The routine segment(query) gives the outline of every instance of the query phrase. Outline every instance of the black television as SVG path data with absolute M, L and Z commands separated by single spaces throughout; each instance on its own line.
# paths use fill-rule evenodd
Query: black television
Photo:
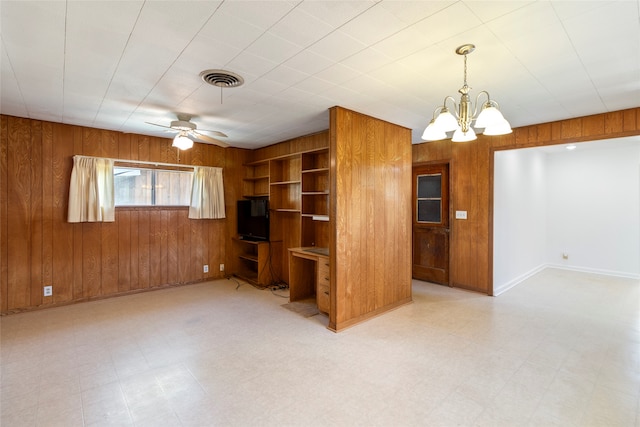
M 267 199 L 251 199 L 249 200 L 237 200 L 237 231 L 240 238 L 244 240 L 261 241 L 269 241 L 269 205 Z

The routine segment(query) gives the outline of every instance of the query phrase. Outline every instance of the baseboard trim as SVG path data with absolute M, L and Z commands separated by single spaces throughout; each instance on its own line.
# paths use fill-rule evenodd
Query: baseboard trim
M 409 304 L 413 302 L 412 297 L 409 297 L 398 301 L 370 312 L 364 314 L 355 318 L 350 319 L 337 323 L 332 323 L 331 321 L 327 329 L 328 329 L 334 332 L 339 332 L 370 319 L 381 315 L 385 313 L 399 308 L 405 305 Z
M 599 269 L 551 264 L 543 264 L 515 278 L 504 284 L 494 288 L 493 296 L 498 296 L 534 275 L 548 268 L 552 268 L 562 270 L 571 271 L 615 277 L 623 278 L 627 278 L 635 280 L 640 280 L 640 274 L 636 274 L 630 273 Z
M 507 291 L 525 280 L 547 268 L 548 265 L 542 264 L 519 276 L 511 280 L 504 284 L 494 288 L 493 292 L 493 296 L 498 296 L 503 293 Z
M 640 274 L 636 274 L 627 272 L 623 272 L 610 270 L 598 269 L 583 267 L 570 266 L 554 264 L 547 264 L 546 267 L 558 269 L 563 270 L 580 272 L 608 276 L 633 279 L 636 280 L 640 280 Z

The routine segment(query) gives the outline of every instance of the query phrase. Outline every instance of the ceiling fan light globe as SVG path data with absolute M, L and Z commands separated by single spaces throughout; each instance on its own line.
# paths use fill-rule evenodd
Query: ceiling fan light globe
M 476 135 L 473 129 L 472 130 L 471 126 L 467 132 L 463 132 L 461 128 L 456 129 L 456 130 L 453 135 L 452 140 L 454 142 L 467 142 L 472 141 L 477 139 Z
M 186 150 L 192 148 L 194 143 L 191 139 L 186 136 L 179 134 L 173 139 L 172 147 L 176 147 L 182 150 Z

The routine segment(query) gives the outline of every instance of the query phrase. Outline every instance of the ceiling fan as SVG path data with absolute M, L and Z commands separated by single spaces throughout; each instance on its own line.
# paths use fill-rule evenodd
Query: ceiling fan
M 177 117 L 178 120 L 172 121 L 169 126 L 159 124 L 150 122 L 145 122 L 148 124 L 165 128 L 169 131 L 177 132 L 177 135 L 174 137 L 172 146 L 176 147 L 182 150 L 192 148 L 194 140 L 201 142 L 212 144 L 225 148 L 231 146 L 227 143 L 222 141 L 201 133 L 197 131 L 197 125 L 190 121 L 193 116 L 182 114 L 178 114 Z M 223 133 L 218 131 L 204 130 L 200 132 L 207 132 L 219 137 L 228 137 Z

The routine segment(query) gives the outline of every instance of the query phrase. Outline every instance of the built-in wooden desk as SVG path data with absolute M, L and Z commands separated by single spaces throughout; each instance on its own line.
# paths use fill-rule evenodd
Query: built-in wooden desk
M 311 298 L 315 296 L 319 311 L 329 314 L 329 286 L 330 282 L 329 271 L 329 262 L 328 249 L 324 248 L 310 247 L 303 248 L 289 248 L 289 279 L 290 301 L 297 301 Z

